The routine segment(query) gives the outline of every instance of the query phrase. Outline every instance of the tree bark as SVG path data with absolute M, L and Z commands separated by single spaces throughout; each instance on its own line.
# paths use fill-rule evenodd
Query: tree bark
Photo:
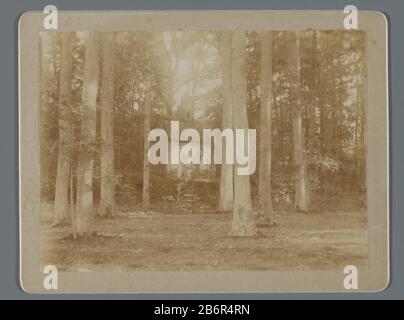
M 302 120 L 302 103 L 301 80 L 300 42 L 299 32 L 296 32 L 294 42 L 291 58 L 293 59 L 294 71 L 295 75 L 293 84 L 292 85 L 294 91 L 293 95 L 295 102 L 292 130 L 293 130 L 293 150 L 295 170 L 294 186 L 295 188 L 295 202 L 294 204 L 296 209 L 307 212 L 309 203 L 307 168 L 305 152 L 304 139 Z
M 317 71 L 318 87 L 318 98 L 319 120 L 319 128 L 320 126 L 319 134 L 320 144 L 319 148 L 320 154 L 320 158 L 323 158 L 327 156 L 326 143 L 327 132 L 326 132 L 327 106 L 327 102 L 325 98 L 327 94 L 327 81 L 328 77 L 323 72 L 323 64 L 329 65 L 328 52 L 328 43 L 327 39 L 328 35 L 324 35 L 321 37 L 326 39 L 320 39 L 321 33 L 317 29 L 316 34 L 316 40 L 320 45 L 318 67 Z M 320 191 L 324 188 L 325 184 L 324 177 L 325 179 L 325 174 L 322 164 L 319 167 L 319 179 Z
M 361 115 L 362 103 L 362 93 L 361 86 L 357 84 L 356 106 L 355 119 L 355 160 L 356 158 L 355 171 L 356 173 L 354 178 L 356 179 L 357 183 L 357 190 L 361 190 L 362 184 L 361 185 L 362 177 L 361 161 L 362 153 L 361 155 L 362 150 L 361 145 L 361 136 L 364 132 L 361 132 L 363 128 L 363 123 L 361 123 L 362 113 Z
M 86 42 L 84 78 L 82 93 L 82 114 L 80 140 L 81 144 L 79 154 L 79 162 L 77 172 L 78 177 L 77 184 L 77 209 L 74 216 L 73 232 L 75 237 L 87 237 L 92 235 L 92 227 L 94 215 L 93 200 L 93 171 L 96 137 L 96 107 L 99 78 L 99 59 L 97 47 L 97 33 L 90 32 Z
M 114 54 L 115 40 L 114 33 L 106 33 L 102 35 L 102 84 L 101 107 L 101 149 L 100 168 L 101 172 L 100 199 L 100 204 L 99 213 L 101 216 L 112 215 L 114 210 L 114 142 L 113 131 L 114 109 L 114 87 L 115 83 L 114 72 Z
M 367 191 L 367 161 L 366 163 L 367 155 L 367 147 L 368 143 L 367 136 L 367 132 L 368 128 L 367 123 L 368 120 L 367 115 L 368 103 L 367 99 L 368 95 L 368 69 L 367 64 L 363 61 L 366 61 L 367 57 L 366 49 L 364 43 L 361 47 L 362 55 L 362 60 L 361 81 L 360 92 L 361 94 L 359 107 L 361 116 L 360 119 L 360 128 L 361 126 L 360 135 L 360 184 L 362 193 Z
M 44 194 L 43 190 L 47 190 L 47 187 L 53 179 L 52 173 L 50 169 L 53 161 L 52 157 L 49 157 L 51 150 L 50 140 L 51 136 L 51 130 L 48 129 L 50 123 L 54 121 L 54 117 L 56 109 L 52 102 L 50 102 L 48 98 L 50 94 L 50 88 L 49 84 L 58 76 L 55 67 L 56 63 L 53 58 L 56 50 L 53 39 L 57 35 L 50 33 L 42 33 L 39 38 L 40 42 L 40 170 L 41 192 L 41 196 L 46 195 L 49 193 Z M 55 88 L 57 92 L 59 88 Z
M 232 121 L 231 98 L 232 93 L 231 84 L 231 32 L 222 32 L 221 37 L 221 47 L 223 83 L 222 89 L 223 99 L 222 126 L 223 129 L 230 128 L 232 127 Z M 223 144 L 222 155 L 223 153 L 220 180 L 220 189 L 218 211 L 221 212 L 230 212 L 233 208 L 233 165 L 229 164 L 226 164 L 225 158 L 226 150 L 226 144 Z
M 167 113 L 167 117 L 170 118 L 172 117 L 172 113 L 173 107 L 175 100 L 174 98 L 175 94 L 175 81 L 174 72 L 176 72 L 176 68 L 175 67 L 170 69 L 170 73 L 168 77 L 168 96 Z
M 362 81 L 360 91 L 360 100 L 358 108 L 360 113 L 360 124 L 359 147 L 358 145 L 359 151 L 359 168 L 358 168 L 360 176 L 359 178 L 360 182 L 360 189 L 362 192 L 366 192 L 367 184 L 367 166 L 366 162 L 367 154 L 367 116 L 366 112 L 367 104 L 366 100 L 368 87 L 367 80 L 367 70 L 365 65 L 362 77 Z
M 248 127 L 247 104 L 246 62 L 246 43 L 244 31 L 235 31 L 232 35 L 232 97 L 233 113 L 234 129 L 244 129 L 245 133 L 244 140 L 245 155 L 248 151 L 248 135 L 247 131 Z M 235 162 L 233 174 L 234 176 L 234 195 L 233 218 L 231 233 L 234 236 L 252 236 L 257 233 L 257 229 L 253 213 L 251 196 L 250 179 L 249 175 L 238 175 L 238 170 L 239 165 Z
M 53 224 L 55 225 L 67 222 L 69 218 L 69 186 L 70 166 L 72 150 L 72 118 L 70 101 L 71 93 L 72 67 L 72 33 L 62 33 L 61 40 L 61 56 L 60 79 L 59 101 L 58 105 L 59 115 L 59 133 L 58 156 L 58 161 L 56 181 L 55 192 L 55 212 Z
M 272 96 L 273 92 L 272 87 L 272 31 L 263 31 L 261 34 L 261 93 L 260 116 L 260 149 L 258 199 L 258 221 L 269 221 L 272 211 L 271 175 L 271 145 L 272 141 L 271 137 L 272 129 Z
M 143 208 L 148 209 L 150 206 L 150 164 L 148 158 L 148 154 L 149 144 L 148 135 L 150 131 L 150 125 L 151 103 L 151 82 L 150 75 L 149 73 L 145 76 L 147 77 L 146 82 L 145 104 L 144 107 L 144 149 L 143 172 Z

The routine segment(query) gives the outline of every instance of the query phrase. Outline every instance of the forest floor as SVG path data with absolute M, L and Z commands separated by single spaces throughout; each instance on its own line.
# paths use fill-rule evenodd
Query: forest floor
M 363 266 L 367 264 L 367 220 L 365 212 L 355 211 L 339 211 L 302 213 L 293 211 L 274 211 L 271 226 L 259 227 L 259 236 L 247 238 L 236 238 L 229 236 L 232 218 L 231 214 L 221 214 L 203 206 L 196 210 L 183 209 L 167 206 L 163 211 L 132 209 L 123 209 L 110 218 L 95 218 L 95 235 L 86 239 L 74 240 L 71 235 L 71 226 L 52 227 L 48 208 L 48 214 L 43 214 L 41 220 L 41 258 L 43 264 L 53 264 L 63 271 L 114 271 L 157 270 L 161 271 L 212 270 L 326 270 L 339 269 L 348 264 Z

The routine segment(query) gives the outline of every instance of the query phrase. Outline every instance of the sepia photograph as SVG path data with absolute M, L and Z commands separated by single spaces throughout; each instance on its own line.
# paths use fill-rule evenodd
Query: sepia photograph
M 63 30 L 41 30 L 32 41 L 38 53 L 33 63 L 37 66 L 35 90 L 37 99 L 36 148 L 38 164 L 36 174 L 38 181 L 35 236 L 40 244 L 36 252 L 39 272 L 54 265 L 61 279 L 63 274 L 162 272 L 338 272 L 342 290 L 344 273 L 369 269 L 373 224 L 369 212 L 369 183 L 377 185 L 368 161 L 371 144 L 368 133 L 369 103 L 369 70 L 377 67 L 369 64 L 369 33 L 360 29 L 335 28 L 330 22 L 330 27 L 271 28 L 214 28 L 181 28 L 125 30 L 86 28 Z M 379 224 L 380 228 L 387 232 L 387 226 Z M 300 288 L 311 288 L 307 282 Z M 384 266 L 388 262 L 378 256 Z M 387 208 L 380 215 L 386 218 Z M 379 88 L 379 96 L 386 94 Z

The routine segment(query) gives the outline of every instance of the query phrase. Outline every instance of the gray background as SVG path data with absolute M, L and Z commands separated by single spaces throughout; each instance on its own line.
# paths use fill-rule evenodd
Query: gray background
M 1 38 L 0 77 L 0 211 L 0 299 L 347 299 L 402 299 L 404 295 L 404 235 L 399 228 L 404 225 L 404 217 L 402 213 L 404 206 L 404 197 L 399 195 L 403 188 L 404 156 L 400 141 L 404 138 L 404 130 L 400 130 L 400 121 L 404 119 L 404 93 L 402 89 L 404 81 L 404 64 L 400 60 L 404 55 L 404 41 L 402 35 L 404 28 L 404 1 L 396 0 L 373 1 L 311 0 L 280 0 L 276 1 L 252 0 L 247 1 L 235 0 L 199 0 L 195 1 L 185 0 L 144 0 L 140 1 L 120 0 L 80 0 L 58 1 L 22 0 L 0 0 L 0 34 Z M 387 16 L 389 21 L 390 107 L 390 169 L 391 259 L 391 285 L 384 291 L 379 293 L 301 294 L 139 294 L 113 295 L 30 295 L 23 292 L 19 287 L 18 220 L 18 61 L 17 21 L 22 12 L 29 10 L 41 10 L 48 4 L 56 5 L 59 10 L 125 10 L 152 10 L 243 9 L 267 9 L 280 10 L 284 9 L 343 10 L 344 6 L 350 4 L 356 5 L 359 10 L 382 10 Z

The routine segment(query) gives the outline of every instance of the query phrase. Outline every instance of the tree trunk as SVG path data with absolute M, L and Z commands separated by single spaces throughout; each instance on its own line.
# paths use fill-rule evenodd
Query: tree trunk
M 307 169 L 304 152 L 304 147 L 303 130 L 302 121 L 301 110 L 297 110 L 294 115 L 293 122 L 293 141 L 294 151 L 295 173 L 295 208 L 302 211 L 308 211 Z
M 191 105 L 189 111 L 190 114 L 189 114 L 188 118 L 192 120 L 195 120 L 196 104 L 195 105 L 196 93 L 196 81 L 197 75 L 196 73 L 193 69 L 192 74 L 192 78 L 191 97 Z M 191 67 L 194 68 L 196 67 Z
M 272 96 L 273 92 L 272 87 L 272 31 L 265 31 L 261 33 L 261 93 L 260 116 L 260 150 L 258 200 L 258 219 L 261 221 L 269 221 L 272 211 L 271 175 L 271 145 L 272 141 L 271 137 L 272 131 Z
M 222 59 L 223 87 L 222 88 L 223 100 L 222 125 L 223 129 L 230 128 L 232 127 L 232 120 L 231 97 L 232 93 L 231 86 L 231 32 L 222 32 L 221 37 L 221 51 Z M 220 190 L 218 210 L 220 212 L 230 212 L 233 208 L 233 165 L 229 164 L 226 164 L 225 156 L 226 152 L 226 144 L 223 144 L 222 155 L 223 153 L 220 180 Z
M 318 67 L 317 71 L 318 87 L 318 97 L 319 119 L 319 125 L 320 129 L 319 133 L 320 137 L 320 158 L 323 158 L 327 156 L 326 145 L 326 137 L 327 133 L 325 129 L 326 129 L 327 109 L 327 101 L 326 97 L 327 93 L 327 75 L 323 73 L 323 64 L 329 65 L 328 52 L 328 46 L 327 35 L 323 35 L 326 39 L 320 39 L 321 32 L 316 30 L 316 38 L 321 47 L 319 51 L 323 53 L 319 55 Z M 325 174 L 322 164 L 319 167 L 319 182 L 320 190 L 323 190 L 325 185 Z
M 367 171 L 366 165 L 367 166 L 366 162 L 367 152 L 367 119 L 366 112 L 367 104 L 366 100 L 367 94 L 367 72 L 366 68 L 363 72 L 361 86 L 359 90 L 360 93 L 359 104 L 358 106 L 360 115 L 360 125 L 359 144 L 358 149 L 359 147 L 359 169 L 358 167 L 360 178 L 360 189 L 362 192 L 366 192 L 367 184 L 367 174 L 366 169 Z
M 281 138 L 280 149 L 280 155 L 281 159 L 285 159 L 284 145 L 285 129 L 285 122 L 284 118 L 285 118 L 284 112 L 285 106 L 282 102 L 278 102 L 280 110 L 280 129 L 279 134 Z M 283 90 L 283 85 L 282 76 L 284 76 L 280 73 L 279 80 L 278 91 L 279 92 L 275 95 L 282 94 Z M 285 166 L 282 163 L 281 168 L 283 170 Z M 276 103 L 276 99 L 274 99 L 275 104 Z
M 87 40 L 87 44 L 85 54 L 85 58 L 84 79 L 82 93 L 82 112 L 80 140 L 81 144 L 79 154 L 79 162 L 77 172 L 78 177 L 77 186 L 77 209 L 74 216 L 74 229 L 73 227 L 74 236 L 81 237 L 87 237 L 92 235 L 92 227 L 94 215 L 93 202 L 93 171 L 96 137 L 96 107 L 99 77 L 99 57 L 97 47 L 97 33 L 90 32 Z
M 247 96 L 246 67 L 245 63 L 246 57 L 246 47 L 245 32 L 241 31 L 235 31 L 232 35 L 232 97 L 233 113 L 234 129 L 244 129 L 244 141 L 245 155 L 248 151 L 248 135 L 247 131 L 248 127 L 247 104 Z M 250 185 L 250 176 L 246 175 L 238 175 L 238 170 L 239 165 L 235 162 L 233 174 L 234 176 L 234 195 L 233 220 L 231 234 L 234 236 L 252 236 L 256 234 L 257 230 L 252 208 L 251 192 Z
M 172 113 L 173 107 L 175 101 L 174 97 L 175 93 L 175 83 L 174 72 L 176 72 L 176 68 L 172 68 L 171 70 L 170 68 L 170 73 L 168 76 L 168 96 L 167 113 L 167 117 L 170 118 L 172 117 Z
M 101 107 L 101 149 L 100 168 L 101 172 L 100 199 L 100 204 L 99 213 L 101 216 L 112 215 L 114 210 L 114 143 L 113 130 L 114 108 L 114 50 L 115 42 L 114 33 L 106 33 L 102 35 L 102 84 Z
M 360 96 L 358 108 L 360 109 L 360 129 L 361 127 L 360 134 L 360 184 L 362 193 L 367 191 L 367 161 L 366 163 L 367 155 L 367 144 L 368 146 L 367 133 L 368 128 L 367 125 L 367 112 L 368 104 L 367 100 L 368 92 L 368 69 L 367 65 L 363 62 L 361 71 L 361 75 Z M 362 55 L 362 61 L 366 61 L 367 57 L 366 50 L 363 44 L 361 47 Z
M 313 91 L 312 102 L 313 104 L 311 112 L 309 113 L 309 117 L 311 117 L 312 125 L 311 135 L 314 154 L 321 156 L 322 149 L 321 130 L 322 130 L 321 125 L 321 112 L 322 108 L 321 103 L 322 99 L 321 98 L 322 91 L 320 87 L 320 79 L 321 65 L 319 61 L 320 56 L 318 47 L 320 43 L 319 40 L 319 30 L 313 31 L 312 46 L 312 57 L 313 79 L 312 77 L 313 85 L 312 83 Z M 318 166 L 318 170 L 312 172 L 313 176 L 317 175 L 320 186 L 321 186 L 321 166 Z M 318 150 L 316 149 L 318 146 Z
M 56 109 L 53 104 L 48 98 L 50 94 L 50 88 L 49 84 L 53 81 L 53 78 L 57 76 L 55 67 L 56 63 L 53 58 L 55 49 L 53 38 L 54 38 L 56 34 L 46 32 L 41 34 L 39 38 L 40 42 L 40 170 L 41 192 L 41 196 L 48 196 L 49 192 L 43 193 L 44 190 L 48 191 L 47 185 L 53 180 L 52 171 L 50 170 L 53 160 L 52 158 L 48 156 L 51 151 L 52 144 L 48 143 L 54 139 L 51 130 L 49 130 L 49 124 L 53 122 Z M 59 88 L 55 88 L 57 92 Z
M 148 135 L 150 131 L 150 124 L 151 102 L 151 82 L 150 75 L 149 73 L 145 76 L 147 77 L 146 82 L 145 104 L 144 107 L 144 149 L 143 172 L 143 208 L 148 209 L 150 206 L 150 164 L 148 158 L 148 154 L 149 144 Z
M 294 96 L 295 103 L 293 119 L 293 150 L 295 170 L 294 187 L 295 185 L 295 208 L 302 211 L 307 211 L 308 209 L 309 201 L 307 171 L 303 131 L 302 118 L 302 108 L 301 75 L 300 44 L 299 33 L 296 31 L 296 38 L 294 42 L 291 58 L 293 59 L 294 69 L 295 74 L 293 87 L 294 91 L 293 98 Z
M 70 166 L 72 150 L 72 118 L 70 101 L 71 93 L 72 67 L 72 39 L 73 33 L 62 33 L 61 42 L 61 56 L 60 79 L 59 102 L 58 111 L 59 109 L 59 133 L 58 156 L 58 161 L 55 192 L 55 212 L 53 224 L 55 225 L 67 222 L 69 218 L 69 184 Z
M 355 120 L 355 157 L 356 161 L 355 168 L 355 176 L 354 178 L 357 182 L 357 190 L 361 190 L 361 172 L 362 174 L 361 165 L 361 141 L 360 137 L 361 129 L 361 116 L 362 94 L 361 89 L 359 85 L 357 85 L 356 105 Z

